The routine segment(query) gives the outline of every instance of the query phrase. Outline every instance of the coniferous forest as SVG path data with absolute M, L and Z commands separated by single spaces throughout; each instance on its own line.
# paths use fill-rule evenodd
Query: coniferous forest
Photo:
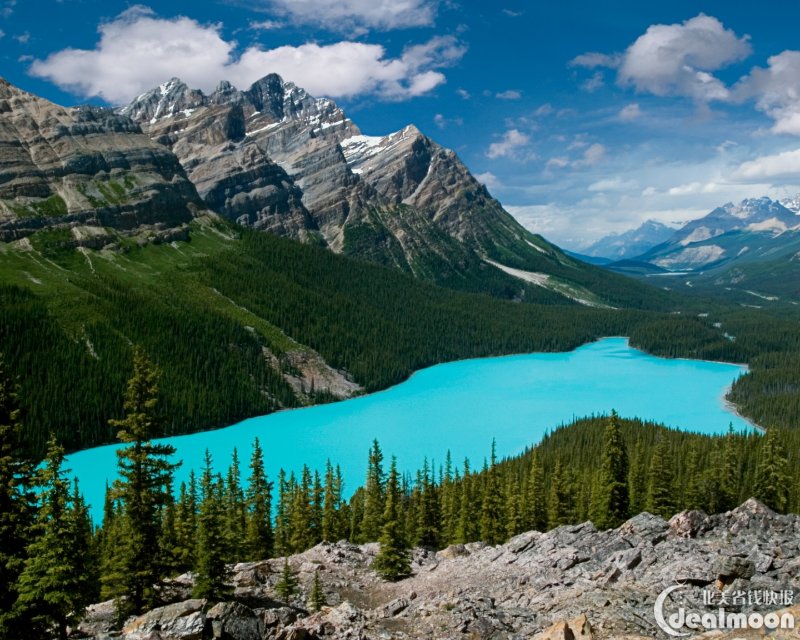
M 752 371 L 737 382 L 730 395 L 742 414 L 760 424 L 794 428 L 800 421 L 800 335 L 797 331 L 798 311 L 792 307 L 758 310 L 677 296 L 652 287 L 653 297 L 635 309 L 580 306 L 560 296 L 531 294 L 515 302 L 435 287 L 396 271 L 267 234 L 251 232 L 220 221 L 193 223 L 191 240 L 175 247 L 164 245 L 131 246 L 120 252 L 84 254 L 70 248 L 52 248 L 40 260 L 11 252 L 0 256 L 0 347 L 10 374 L 18 380 L 28 408 L 24 444 L 36 457 L 44 456 L 52 433 L 67 451 L 115 441 L 116 432 L 109 422 L 123 415 L 122 395 L 130 373 L 134 343 L 162 370 L 158 397 L 166 418 L 158 426 L 158 435 L 173 435 L 228 425 L 250 416 L 332 398 L 312 390 L 300 396 L 286 380 L 296 373 L 288 353 L 313 349 L 332 367 L 343 370 L 368 393 L 401 381 L 419 368 L 455 359 L 524 352 L 569 350 L 605 335 L 627 335 L 632 344 L 656 355 L 748 363 Z
M 264 471 L 264 448 L 256 440 L 251 460 L 214 461 L 207 451 L 205 465 L 175 491 L 171 478 L 176 465 L 171 447 L 150 442 L 164 417 L 158 405 L 159 372 L 137 347 L 122 403 L 125 414 L 110 425 L 127 446 L 118 451 L 119 480 L 108 489 L 101 526 L 94 528 L 78 486 L 63 467 L 64 449 L 51 437 L 44 462 L 38 468 L 22 447 L 24 398 L 2 370 L 0 376 L 0 638 L 64 638 L 88 603 L 113 597 L 120 620 L 160 603 L 160 580 L 188 571 L 195 572 L 194 596 L 214 600 L 228 596 L 227 564 L 298 553 L 324 540 L 380 541 L 380 550 L 372 568 L 386 580 L 399 580 L 410 573 L 409 546 L 436 548 L 473 541 L 499 544 L 526 530 L 545 530 L 590 519 L 600 528 L 616 527 L 632 515 L 646 510 L 666 518 L 683 509 L 724 512 L 752 495 L 779 512 L 800 511 L 800 430 L 769 429 L 765 435 L 733 433 L 715 437 L 687 433 L 636 420 L 621 420 L 617 415 L 589 418 L 556 429 L 535 447 L 519 456 L 498 461 L 493 446 L 484 461 L 427 461 L 414 475 L 400 474 L 395 459 L 387 460 L 377 440 L 366 454 L 365 483 L 349 492 L 333 460 L 323 472 L 304 467 L 301 473 L 268 478 Z M 288 603 L 296 597 L 297 581 L 287 561 L 275 594 Z M 314 611 L 323 606 L 324 598 L 318 584 L 305 604 Z

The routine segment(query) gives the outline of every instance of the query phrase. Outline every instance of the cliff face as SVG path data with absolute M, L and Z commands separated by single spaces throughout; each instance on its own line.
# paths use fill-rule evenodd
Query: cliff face
M 469 172 L 452 151 L 443 148 L 411 126 L 385 137 L 365 136 L 332 100 L 311 98 L 305 91 L 275 75 L 268 75 L 243 92 L 224 82 L 208 97 L 175 79 L 143 95 L 120 111 L 135 120 L 150 137 L 172 149 L 209 207 L 241 223 L 297 239 L 322 243 L 331 249 L 393 266 L 436 281 L 469 276 L 470 269 L 494 270 L 483 258 L 503 253 L 522 267 L 549 262 L 558 266 L 563 257 L 546 242 L 523 229 Z
M 66 109 L 18 89 L 0 79 L 0 239 L 7 241 L 22 238 L 44 228 L 78 229 L 77 236 L 99 237 L 108 229 L 129 233 L 146 228 L 157 233 L 177 227 L 191 219 L 194 211 L 205 207 L 175 156 L 162 146 L 146 137 L 135 123 L 108 110 L 88 107 Z
M 653 609 L 657 595 L 668 587 L 682 583 L 681 592 L 666 604 L 668 614 L 678 607 L 677 596 L 703 611 L 703 591 L 731 598 L 737 592 L 780 592 L 800 589 L 800 516 L 779 516 L 752 499 L 731 513 L 712 516 L 686 511 L 667 521 L 642 513 L 615 530 L 597 531 L 590 523 L 561 527 L 547 533 L 529 532 L 495 548 L 478 543 L 450 547 L 437 553 L 420 549 L 413 550 L 413 576 L 397 583 L 382 583 L 370 568 L 378 545 L 322 544 L 288 560 L 299 573 L 302 595 L 290 606 L 278 601 L 274 588 L 283 567 L 282 558 L 230 567 L 235 600 L 217 604 L 187 599 L 193 579 L 189 573 L 170 582 L 163 589 L 176 603 L 127 621 L 121 637 L 127 640 L 146 638 L 166 640 L 197 638 L 312 640 L 355 638 L 436 639 L 492 638 L 497 639 L 638 639 L 667 637 L 656 625 Z M 81 627 L 85 637 L 108 638 L 114 603 L 93 606 Z M 317 571 L 330 606 L 311 616 L 303 608 Z M 739 638 L 764 637 L 758 632 L 740 630 L 732 634 L 697 634 L 692 637 Z M 786 605 L 761 606 L 746 604 L 727 609 L 766 613 Z M 772 638 L 797 638 L 797 630 L 773 632 Z M 800 607 L 782 610 L 800 618 Z

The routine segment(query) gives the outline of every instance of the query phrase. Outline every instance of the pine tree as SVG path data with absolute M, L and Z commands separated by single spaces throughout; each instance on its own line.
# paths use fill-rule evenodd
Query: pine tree
M 231 591 L 226 584 L 227 572 L 225 562 L 227 550 L 227 537 L 224 529 L 226 518 L 226 512 L 224 500 L 224 484 L 222 479 L 213 475 L 211 454 L 206 450 L 205 463 L 201 480 L 201 488 L 202 498 L 199 506 L 197 555 L 195 567 L 195 582 L 193 592 L 194 597 L 216 600 L 222 599 Z
M 458 496 L 456 488 L 458 481 L 454 476 L 451 454 L 448 449 L 446 456 L 444 468 L 440 485 L 442 517 L 440 543 L 444 545 L 452 544 L 455 540 L 458 517 Z
M 496 445 L 493 439 L 491 453 L 491 464 L 485 473 L 481 513 L 480 518 L 480 532 L 481 538 L 487 545 L 495 545 L 503 542 L 506 533 L 503 526 L 503 502 L 496 456 Z
M 383 578 L 390 581 L 395 581 L 410 575 L 410 563 L 403 535 L 403 528 L 401 520 L 401 498 L 396 465 L 396 460 L 392 458 L 389 477 L 386 487 L 386 504 L 383 515 L 383 528 L 380 538 L 380 550 L 372 565 L 373 569 Z
M 68 625 L 74 624 L 91 600 L 95 578 L 87 562 L 91 555 L 90 543 L 91 527 L 88 523 L 88 515 L 82 502 L 76 504 L 72 495 L 63 468 L 64 450 L 51 438 L 45 463 L 39 476 L 39 485 L 42 491 L 35 527 L 36 537 L 28 547 L 25 565 L 19 580 L 19 595 L 16 606 L 32 614 L 33 624 L 41 624 L 45 630 L 52 628 L 60 640 L 66 640 Z
M 180 487 L 175 519 L 175 530 L 173 556 L 175 570 L 183 572 L 189 570 L 194 566 L 197 534 L 197 492 L 196 479 L 193 469 L 190 473 L 189 487 L 183 481 Z
M 312 525 L 312 485 L 310 470 L 305 464 L 302 470 L 300 484 L 295 488 L 292 501 L 292 509 L 290 517 L 290 547 L 293 552 L 298 553 L 310 548 L 314 543 Z
M 432 471 L 430 470 L 426 459 L 423 464 L 419 480 L 419 508 L 416 515 L 416 531 L 415 540 L 418 545 L 431 548 L 437 548 L 440 524 L 440 510 L 435 486 L 431 478 Z
M 648 477 L 648 491 L 647 510 L 666 519 L 671 517 L 676 511 L 673 463 L 668 440 L 660 435 L 655 446 L 651 460 Z
M 693 439 L 690 443 L 686 456 L 686 477 L 683 504 L 687 509 L 698 510 L 704 508 L 704 493 L 703 489 L 704 471 L 701 466 L 700 457 L 700 452 L 696 442 Z
M 247 530 L 245 544 L 247 558 L 252 561 L 270 558 L 273 550 L 273 533 L 271 521 L 272 500 L 271 493 L 272 485 L 268 480 L 264 466 L 263 452 L 257 437 L 253 444 L 253 450 L 250 465 L 250 473 L 247 492 Z
M 777 428 L 773 427 L 768 429 L 762 443 L 757 465 L 754 491 L 755 497 L 761 501 L 768 507 L 779 512 L 784 512 L 787 505 L 789 482 L 787 467 L 788 463 L 780 432 Z
M 290 552 L 290 532 L 289 519 L 291 508 L 291 493 L 289 492 L 288 483 L 285 471 L 281 468 L 278 475 L 278 499 L 275 519 L 274 538 L 274 551 L 279 554 L 286 555 Z
M 171 497 L 169 490 L 174 470 L 177 466 L 167 460 L 176 451 L 171 445 L 154 444 L 149 440 L 157 434 L 159 421 L 156 409 L 158 398 L 158 372 L 139 348 L 134 351 L 133 374 L 128 383 L 124 401 L 125 419 L 110 421 L 111 426 L 118 428 L 118 439 L 130 445 L 117 451 L 120 480 L 115 483 L 115 493 L 121 503 L 120 544 L 113 554 L 113 569 L 104 577 L 114 588 L 121 614 L 138 612 L 155 603 L 154 586 L 160 577 L 160 555 L 158 546 L 161 530 L 160 515 L 161 509 Z
M 24 638 L 27 623 L 12 611 L 17 595 L 17 580 L 23 568 L 29 528 L 33 520 L 35 495 L 31 488 L 33 484 L 32 464 L 23 454 L 21 416 L 17 387 L 6 376 L 4 364 L 0 358 L 0 638 Z
M 297 575 L 290 566 L 287 558 L 285 558 L 281 576 L 275 586 L 275 591 L 279 598 L 285 603 L 290 604 L 292 600 L 297 593 L 298 589 L 298 580 Z
M 365 542 L 373 542 L 380 536 L 381 532 L 384 507 L 384 474 L 382 465 L 383 457 L 378 441 L 374 439 L 372 448 L 369 453 L 367 479 L 364 489 L 364 511 L 360 531 L 360 541 Z
M 607 424 L 604 436 L 604 446 L 599 481 L 596 490 L 592 512 L 592 520 L 596 527 L 603 529 L 615 528 L 624 522 L 630 515 L 630 506 L 628 482 L 629 469 L 627 452 L 620 429 L 617 413 L 613 410 Z
M 740 476 L 738 454 L 732 425 L 730 425 L 722 446 L 719 457 L 718 467 L 715 474 L 718 486 L 718 502 L 715 506 L 714 511 L 728 511 L 738 506 Z
M 455 543 L 462 544 L 476 539 L 477 506 L 474 497 L 474 491 L 473 489 L 474 479 L 470 469 L 469 462 L 465 457 L 461 482 L 459 501 L 458 516 L 455 538 Z
M 319 572 L 317 569 L 314 574 L 314 578 L 311 591 L 310 592 L 308 600 L 308 607 L 313 612 L 319 612 L 323 607 L 327 605 L 326 597 L 322 588 L 319 576 Z

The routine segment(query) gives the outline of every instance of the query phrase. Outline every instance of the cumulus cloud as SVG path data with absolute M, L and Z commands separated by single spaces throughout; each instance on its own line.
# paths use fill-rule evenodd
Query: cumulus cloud
M 605 146 L 599 143 L 595 143 L 587 147 L 583 154 L 582 159 L 574 163 L 575 166 L 591 166 L 596 164 L 603 160 L 605 157 L 607 150 Z
M 203 25 L 187 17 L 164 19 L 158 17 L 148 7 L 136 6 L 119 15 L 116 20 L 99 25 L 100 40 L 93 50 L 65 49 L 31 64 L 31 75 L 51 80 L 64 89 L 85 97 L 98 96 L 114 104 L 121 104 L 171 77 L 177 76 L 191 86 L 209 91 L 223 78 L 240 87 L 246 87 L 268 73 L 277 73 L 303 87 L 312 94 L 338 98 L 373 94 L 385 100 L 404 100 L 427 93 L 447 80 L 441 70 L 454 64 L 465 54 L 465 48 L 453 37 L 435 37 L 425 43 L 407 47 L 400 57 L 389 58 L 381 45 L 344 41 L 326 45 L 311 43 L 267 49 L 252 46 L 236 57 L 235 44 L 222 38 L 219 25 Z
M 459 117 L 450 118 L 446 118 L 443 114 L 438 113 L 433 117 L 434 122 L 439 129 L 444 129 L 451 125 L 459 126 L 463 125 L 463 118 Z
M 733 172 L 732 177 L 741 181 L 754 182 L 762 180 L 776 180 L 784 178 L 798 180 L 800 176 L 800 148 L 771 155 L 763 156 L 743 163 Z
M 496 94 L 496 98 L 504 100 L 519 100 L 522 96 L 521 92 L 517 90 L 506 90 Z
M 593 192 L 620 191 L 626 191 L 638 188 L 638 183 L 634 180 L 626 180 L 619 176 L 616 176 L 611 178 L 602 179 L 591 184 L 587 188 L 588 191 Z
M 592 93 L 597 90 L 601 88 L 605 83 L 604 79 L 604 75 L 601 71 L 597 71 L 592 74 L 592 76 L 586 80 L 581 84 L 581 88 L 588 93 Z
M 259 3 L 274 12 L 298 24 L 309 24 L 332 30 L 362 33 L 370 29 L 388 30 L 411 27 L 429 26 L 435 21 L 438 2 L 431 0 L 267 0 Z
M 618 116 L 620 120 L 627 121 L 631 121 L 636 119 L 640 117 L 642 113 L 641 109 L 638 103 L 634 103 L 627 105 L 620 110 Z
M 456 92 L 459 96 L 460 97 L 465 100 L 469 100 L 471 98 L 471 94 L 466 90 L 462 88 L 457 88 Z
M 769 58 L 767 68 L 756 67 L 734 87 L 733 94 L 734 99 L 739 101 L 755 99 L 757 108 L 765 113 L 775 121 L 773 132 L 800 135 L 800 51 L 788 50 Z
M 516 129 L 510 129 L 503 134 L 503 136 L 501 140 L 490 145 L 486 155 L 490 158 L 495 159 L 503 157 L 518 157 L 521 150 L 528 146 L 530 139 L 528 135 Z
M 718 19 L 701 14 L 680 24 L 662 25 L 652 25 L 624 53 L 618 72 L 618 82 L 624 86 L 632 86 L 638 91 L 651 93 L 658 96 L 687 96 L 702 102 L 713 100 L 725 100 L 728 96 L 728 90 L 722 82 L 711 73 L 749 56 L 751 52 L 748 36 L 738 37 L 732 30 L 726 29 Z
M 475 177 L 478 181 L 490 189 L 497 189 L 503 186 L 501 181 L 493 172 L 488 171 L 478 174 L 476 174 Z

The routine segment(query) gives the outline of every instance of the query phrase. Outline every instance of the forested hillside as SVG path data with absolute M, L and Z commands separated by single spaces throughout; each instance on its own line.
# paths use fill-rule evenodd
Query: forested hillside
M 629 335 L 633 344 L 659 355 L 750 362 L 754 372 L 737 383 L 733 396 L 744 413 L 767 425 L 795 426 L 800 416 L 800 348 L 794 311 L 780 316 L 690 299 L 672 298 L 672 313 L 584 307 L 540 288 L 539 303 L 510 302 L 483 295 L 461 293 L 422 283 L 398 271 L 332 254 L 324 249 L 240 228 L 209 216 L 193 222 L 189 240 L 139 246 L 129 239 L 114 250 L 75 248 L 54 232 L 35 233 L 28 248 L 5 245 L 0 255 L 0 348 L 27 401 L 26 442 L 41 455 L 50 432 L 69 450 L 114 440 L 108 420 L 121 414 L 121 393 L 130 371 L 132 345 L 140 345 L 162 372 L 161 405 L 166 416 L 160 434 L 176 434 L 221 426 L 280 408 L 336 399 L 361 390 L 372 391 L 399 382 L 421 367 L 453 359 L 520 352 L 566 350 L 606 335 Z M 342 384 L 320 385 L 322 373 Z

